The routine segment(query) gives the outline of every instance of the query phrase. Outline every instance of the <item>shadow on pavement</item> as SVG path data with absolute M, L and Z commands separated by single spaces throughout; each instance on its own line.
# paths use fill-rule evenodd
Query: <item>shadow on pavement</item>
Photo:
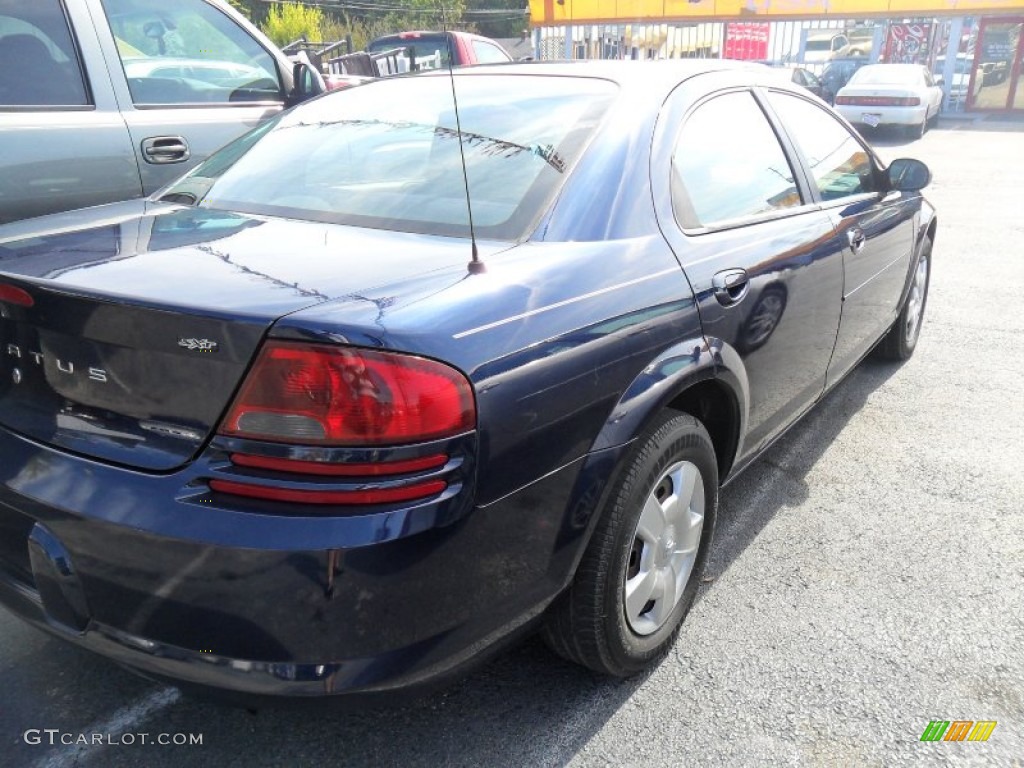
M 722 491 L 714 549 L 708 565 L 706 579 L 721 576 L 756 538 L 762 529 L 783 509 L 803 503 L 809 495 L 805 478 L 850 420 L 866 404 L 867 398 L 899 370 L 900 364 L 884 363 L 869 358 L 862 363 L 800 422 L 787 433 L 738 478 Z

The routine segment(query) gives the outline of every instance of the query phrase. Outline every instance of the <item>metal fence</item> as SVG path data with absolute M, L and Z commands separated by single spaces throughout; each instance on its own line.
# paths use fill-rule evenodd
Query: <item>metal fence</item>
M 943 109 L 946 113 L 964 111 L 967 97 L 965 63 L 973 54 L 979 26 L 974 18 L 920 19 L 890 20 L 846 20 L 840 19 L 761 22 L 644 23 L 539 27 L 534 30 L 535 57 L 543 60 L 598 59 L 738 58 L 801 66 L 821 76 L 829 65 L 836 60 L 860 59 L 869 63 L 880 61 L 894 38 L 892 26 L 919 28 L 924 35 L 905 59 L 928 65 L 934 73 L 942 76 L 945 95 Z

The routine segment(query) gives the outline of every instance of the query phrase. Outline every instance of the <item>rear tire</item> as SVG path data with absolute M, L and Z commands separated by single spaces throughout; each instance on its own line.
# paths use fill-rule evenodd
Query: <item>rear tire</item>
M 898 361 L 907 360 L 912 356 L 919 338 L 927 297 L 931 270 L 932 240 L 926 235 L 922 241 L 909 292 L 897 320 L 875 349 L 876 355 L 883 359 Z
M 718 500 L 717 462 L 711 440 L 704 426 L 691 415 L 667 411 L 638 439 L 626 458 L 570 587 L 551 606 L 541 633 L 551 649 L 562 657 L 608 675 L 624 678 L 642 671 L 662 658 L 675 642 L 682 621 L 696 597 L 712 539 Z
M 924 137 L 927 127 L 927 118 L 920 123 L 913 125 L 909 125 L 905 127 L 905 132 L 909 139 L 916 140 Z

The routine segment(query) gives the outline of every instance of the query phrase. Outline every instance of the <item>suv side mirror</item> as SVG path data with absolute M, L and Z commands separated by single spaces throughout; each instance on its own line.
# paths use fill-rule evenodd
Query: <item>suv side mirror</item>
M 323 78 L 308 61 L 294 61 L 292 72 L 293 87 L 288 100 L 289 106 L 305 101 L 326 91 L 326 87 Z
M 893 161 L 889 166 L 887 172 L 890 190 L 911 192 L 919 191 L 928 185 L 931 180 L 930 170 L 924 163 L 918 160 L 909 158 L 901 158 Z

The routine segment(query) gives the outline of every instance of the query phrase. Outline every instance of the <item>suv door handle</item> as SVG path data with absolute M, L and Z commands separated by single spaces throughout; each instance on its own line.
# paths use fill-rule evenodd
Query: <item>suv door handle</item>
M 745 297 L 749 288 L 749 279 L 745 269 L 735 268 L 719 272 L 714 275 L 712 281 L 715 296 L 721 305 L 728 306 L 738 303 Z
M 847 231 L 847 235 L 850 246 L 854 254 L 859 253 L 864 247 L 866 243 L 866 237 L 864 232 L 859 227 L 855 227 Z
M 183 162 L 189 159 L 190 151 L 186 140 L 180 136 L 160 136 L 144 139 L 141 144 L 145 161 L 152 164 L 166 164 Z

